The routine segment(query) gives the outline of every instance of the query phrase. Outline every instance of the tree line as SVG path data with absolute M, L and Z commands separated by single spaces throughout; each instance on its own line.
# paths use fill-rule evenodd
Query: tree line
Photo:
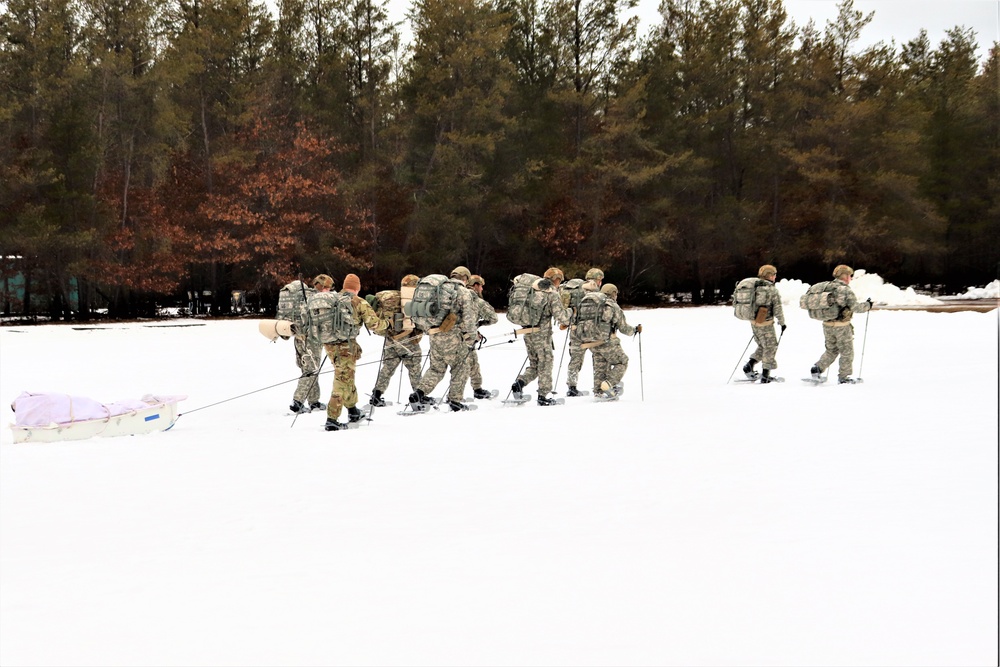
M 296 276 L 362 274 L 365 291 L 396 286 L 404 273 L 445 273 L 460 263 L 487 278 L 487 296 L 499 301 L 514 274 L 559 265 L 569 278 L 597 265 L 620 287 L 624 301 L 654 303 L 666 293 L 690 292 L 695 302 L 712 302 L 764 262 L 776 264 L 784 277 L 820 280 L 839 262 L 867 268 L 898 284 L 937 283 L 958 289 L 989 281 L 1000 257 L 1000 52 L 996 43 L 985 62 L 978 62 L 976 34 L 958 25 L 935 47 L 923 31 L 908 42 L 859 48 L 859 37 L 872 18 L 842 0 L 835 21 L 795 26 L 779 0 L 663 0 L 660 23 L 640 36 L 632 0 L 414 0 L 408 15 L 414 39 L 405 46 L 383 0 L 279 0 L 273 10 L 259 0 L 4 0 L 0 17 L 0 274 L 5 314 L 43 307 L 57 318 L 87 318 L 99 307 L 116 316 L 144 315 L 186 293 L 207 294 L 224 311 L 234 288 L 269 306 L 279 286 Z

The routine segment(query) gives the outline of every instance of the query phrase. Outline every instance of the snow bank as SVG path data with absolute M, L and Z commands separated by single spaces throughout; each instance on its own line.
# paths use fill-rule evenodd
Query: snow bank
M 884 281 L 878 274 L 868 273 L 863 269 L 857 269 L 851 282 L 851 286 L 860 301 L 870 298 L 877 304 L 887 306 L 922 305 L 938 305 L 943 302 L 934 298 L 918 294 L 910 287 L 903 289 Z M 776 282 L 783 304 L 798 306 L 799 297 L 806 292 L 810 285 L 799 280 L 791 280 L 783 279 Z M 967 297 L 971 298 L 988 298 L 986 297 Z
M 969 287 L 965 294 L 943 297 L 945 300 L 967 300 L 990 299 L 995 299 L 1000 298 L 1000 280 L 996 280 L 983 287 Z

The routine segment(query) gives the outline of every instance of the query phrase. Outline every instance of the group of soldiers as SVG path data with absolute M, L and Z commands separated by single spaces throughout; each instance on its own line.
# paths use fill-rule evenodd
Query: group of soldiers
M 385 339 L 379 372 L 369 402 L 372 407 L 386 406 L 384 394 L 396 369 L 402 364 L 406 368 L 413 391 L 408 397 L 410 409 L 422 412 L 435 402 L 430 396 L 446 374 L 451 373 L 445 402 L 453 412 L 469 409 L 463 398 L 466 384 L 471 380 L 475 399 L 493 398 L 493 393 L 485 390 L 476 347 L 484 340 L 478 329 L 498 322 L 496 310 L 482 297 L 485 280 L 462 265 L 452 270 L 447 281 L 455 284 L 448 318 L 440 325 L 423 332 L 404 316 L 377 312 L 375 295 L 360 298 L 361 282 L 356 274 L 346 274 L 341 293 L 349 296 L 354 318 L 354 335 L 345 341 L 325 342 L 308 326 L 301 327 L 294 333 L 296 361 L 301 373 L 290 408 L 294 413 L 327 409 L 326 431 L 340 430 L 365 416 L 359 406 L 355 377 L 356 363 L 362 352 L 355 336 L 361 325 Z M 619 396 L 629 361 L 615 333 L 630 335 L 641 332 L 641 325 L 630 326 L 617 302 L 618 290 L 614 284 L 602 284 L 604 273 L 595 267 L 587 272 L 583 290 L 603 294 L 610 309 L 610 333 L 605 340 L 584 342 L 579 338 L 568 296 L 560 291 L 565 276 L 559 268 L 551 267 L 534 286 L 545 304 L 538 324 L 514 331 L 523 337 L 528 358 L 511 387 L 513 399 L 522 400 L 525 386 L 538 379 L 537 405 L 552 406 L 553 319 L 562 330 L 568 330 L 569 361 L 567 397 L 583 395 L 576 387 L 587 349 L 592 352 L 594 371 L 594 395 L 611 399 Z M 318 312 L 323 296 L 333 288 L 333 278 L 322 273 L 314 278 L 305 303 L 306 314 Z M 333 388 L 327 405 L 319 401 L 318 375 L 323 351 L 334 366 Z M 424 335 L 430 337 L 428 369 L 422 373 L 423 356 L 420 344 Z M 420 278 L 410 273 L 400 281 L 401 291 L 416 287 Z M 349 422 L 338 421 L 345 407 Z
M 412 411 L 424 411 L 435 402 L 430 396 L 446 374 L 451 373 L 445 401 L 453 412 L 469 409 L 463 398 L 466 384 L 471 381 L 475 399 L 489 399 L 494 395 L 485 390 L 476 347 L 483 339 L 478 329 L 498 322 L 496 310 L 482 297 L 485 280 L 459 265 L 448 275 L 454 294 L 447 318 L 438 326 L 421 331 L 406 316 L 376 312 L 374 295 L 360 298 L 361 279 L 354 273 L 345 275 L 341 293 L 350 299 L 353 331 L 347 340 L 325 341 L 304 326 L 295 333 L 295 354 L 301 374 L 290 408 L 296 413 L 326 408 L 326 430 L 339 430 L 348 426 L 338 419 L 346 407 L 349 423 L 363 418 L 355 380 L 356 363 L 363 353 L 356 337 L 361 325 L 385 339 L 379 372 L 369 402 L 374 408 L 386 405 L 384 394 L 398 366 L 405 366 L 413 392 L 407 397 Z M 515 331 L 524 341 L 528 357 L 509 390 L 515 400 L 523 400 L 526 385 L 538 380 L 537 405 L 553 406 L 553 322 L 568 333 L 567 397 L 583 395 L 577 386 L 587 349 L 592 353 L 594 396 L 612 399 L 621 394 L 628 361 L 617 334 L 629 336 L 643 331 L 641 325 L 631 326 L 617 302 L 617 286 L 603 283 L 604 272 L 596 267 L 588 270 L 581 288 L 585 293 L 600 293 L 611 312 L 607 318 L 607 335 L 598 340 L 584 340 L 567 290 L 563 289 L 565 277 L 561 269 L 551 266 L 533 285 L 541 300 L 539 323 Z M 838 383 L 853 384 L 853 314 L 870 311 L 872 300 L 859 301 L 849 286 L 855 271 L 845 264 L 834 268 L 829 298 L 838 308 L 836 318 L 823 322 L 825 351 L 810 370 L 813 380 L 824 381 L 824 372 L 840 357 Z M 757 347 L 742 370 L 747 378 L 765 384 L 773 381 L 778 344 L 775 323 L 784 333 L 786 326 L 780 295 L 775 285 L 777 268 L 767 263 L 758 270 L 757 315 L 750 323 Z M 318 313 L 319 302 L 333 287 L 334 280 L 324 273 L 314 277 L 304 310 Z M 333 389 L 326 406 L 319 400 L 318 374 L 323 350 L 334 367 Z M 410 273 L 400 281 L 401 290 L 416 288 L 421 278 Z M 429 337 L 429 364 L 424 372 L 421 342 L 425 334 Z M 763 364 L 761 373 L 754 371 L 757 363 Z
M 851 320 L 854 313 L 864 313 L 872 308 L 872 300 L 859 301 L 849 286 L 855 271 L 849 266 L 841 264 L 834 268 L 829 300 L 836 306 L 837 314 L 834 319 L 823 321 L 824 343 L 824 352 L 810 370 L 811 378 L 817 382 L 825 380 L 824 373 L 839 356 L 838 383 L 843 384 L 853 384 L 858 381 L 852 377 L 854 352 L 854 330 Z M 780 327 L 782 334 L 787 329 L 780 295 L 774 284 L 778 272 L 775 266 L 768 264 L 759 267 L 757 278 L 763 282 L 757 293 L 756 305 L 760 308 L 759 316 L 751 321 L 753 339 L 758 345 L 742 369 L 747 378 L 765 384 L 772 381 L 771 371 L 777 368 L 776 355 L 779 339 L 775 331 L 775 322 Z M 754 369 L 758 362 L 762 363 L 762 371 L 758 374 Z

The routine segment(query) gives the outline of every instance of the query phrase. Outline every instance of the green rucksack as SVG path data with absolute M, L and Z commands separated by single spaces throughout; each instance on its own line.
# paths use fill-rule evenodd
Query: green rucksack
M 361 326 L 355 323 L 355 312 L 352 302 L 354 297 L 351 293 L 319 292 L 310 297 L 308 304 L 308 308 L 311 319 L 311 330 L 313 338 L 323 344 L 347 342 L 356 338 Z
M 306 286 L 299 280 L 295 280 L 284 286 L 279 292 L 278 305 L 276 319 L 289 321 L 294 324 L 297 332 L 305 332 L 307 321 L 306 305 L 309 297 L 316 293 L 315 289 Z
M 583 298 L 588 292 L 583 287 L 586 282 L 582 279 L 576 278 L 565 282 L 560 285 L 560 289 L 563 306 L 572 311 L 572 323 L 576 324 L 578 317 L 579 305 Z
M 522 273 L 514 278 L 508 294 L 508 305 L 506 316 L 509 321 L 516 325 L 526 327 L 536 327 L 540 325 L 545 316 L 545 310 L 548 300 L 545 291 L 535 287 L 541 277 L 528 273 Z
M 612 331 L 612 322 L 614 314 L 614 309 L 607 296 L 601 292 L 587 292 L 580 301 L 576 327 L 577 336 L 584 343 L 609 341 Z
M 381 319 L 387 319 L 390 323 L 389 335 L 396 335 L 402 333 L 404 329 L 404 316 L 401 305 L 401 295 L 399 290 L 384 290 L 374 294 L 374 309 L 376 313 Z
M 822 321 L 834 321 L 840 316 L 842 309 L 837 303 L 835 294 L 836 286 L 833 280 L 815 284 L 809 287 L 807 291 L 800 299 L 799 306 L 807 310 L 810 318 Z
M 768 281 L 757 278 L 747 278 L 737 283 L 732 299 L 735 317 L 741 320 L 752 321 L 757 318 L 758 303 L 765 303 L 767 299 L 766 288 Z
M 431 274 L 420 279 L 414 290 L 412 299 L 403 305 L 403 313 L 412 320 L 415 326 L 425 332 L 441 325 L 445 317 L 451 312 L 458 289 L 458 285 L 441 274 Z

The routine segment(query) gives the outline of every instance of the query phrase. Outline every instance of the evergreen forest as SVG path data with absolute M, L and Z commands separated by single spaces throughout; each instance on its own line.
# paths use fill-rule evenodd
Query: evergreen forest
M 57 319 L 146 316 L 200 294 L 218 313 L 229 311 L 232 290 L 241 290 L 255 310 L 273 308 L 279 286 L 299 276 L 359 274 L 365 293 L 396 286 L 406 273 L 447 273 L 459 263 L 485 276 L 487 298 L 501 306 L 512 276 L 559 265 L 569 279 L 596 265 L 620 288 L 623 303 L 657 303 L 682 292 L 697 304 L 726 300 L 736 282 L 767 262 L 779 266 L 779 278 L 825 280 L 836 263 L 867 269 L 898 285 L 934 285 L 958 291 L 993 280 L 1000 257 L 1000 49 L 995 42 L 982 62 L 975 32 L 957 25 L 936 45 L 922 32 L 906 42 L 860 47 L 860 37 L 873 16 L 842 0 L 835 21 L 794 25 L 780 0 L 662 0 L 659 23 L 640 35 L 634 0 L 413 0 L 406 20 L 413 37 L 404 43 L 382 0 L 9 0 L 0 0 L 0 284 L 4 315 L 42 313 Z

